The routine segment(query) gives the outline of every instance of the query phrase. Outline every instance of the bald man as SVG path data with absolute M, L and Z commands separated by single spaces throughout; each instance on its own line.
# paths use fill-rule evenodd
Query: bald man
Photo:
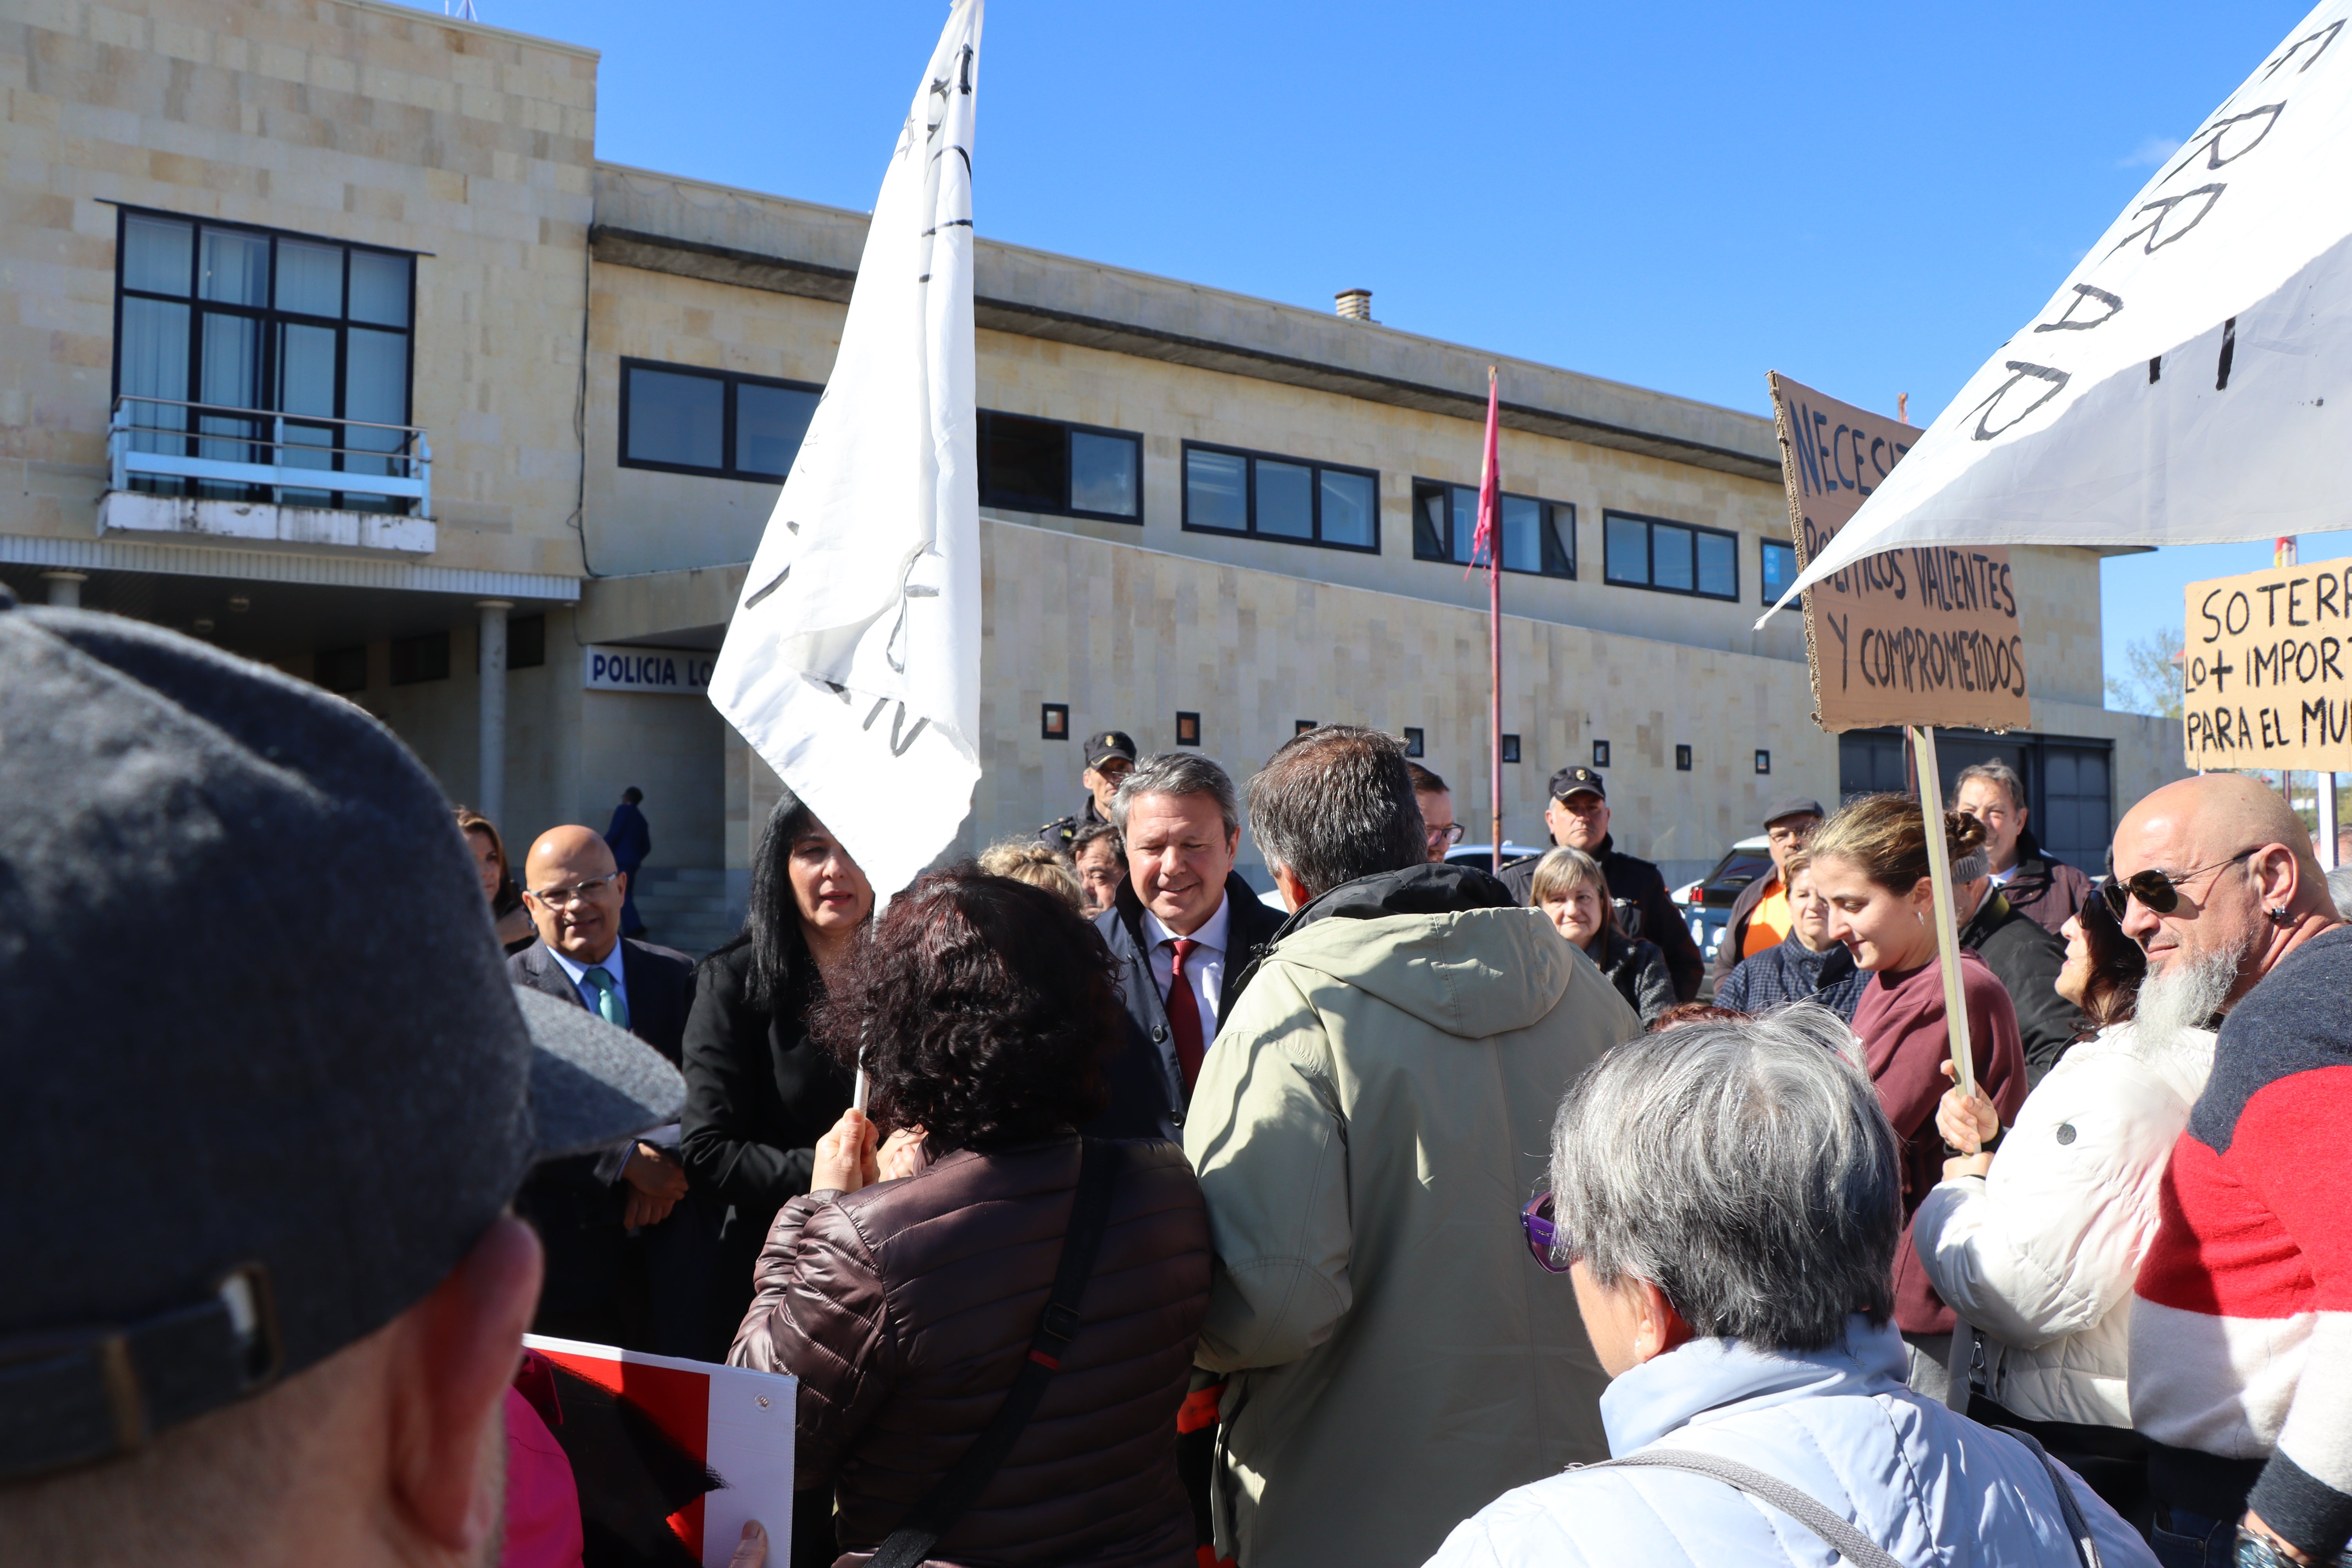
M 608 1152 L 541 1167 L 517 1198 L 517 1208 L 539 1228 L 548 1254 L 547 1275 L 532 1331 L 698 1359 L 722 1360 L 725 1346 L 704 1319 L 718 1221 L 689 1194 L 673 1124 Z M 695 965 L 687 954 L 620 935 L 627 881 L 602 835 L 584 826 L 549 829 L 532 844 L 523 866 L 523 898 L 541 941 L 507 960 L 512 983 L 566 1000 L 629 1030 L 677 1064 L 694 991 Z
M 2212 1073 L 2166 1169 L 2158 1229 L 2135 1284 L 2128 1380 L 2134 1427 L 2147 1439 L 2158 1547 L 2167 1562 L 2228 1562 L 2242 1523 L 2276 1563 L 2327 1562 L 2352 1535 L 2352 930 L 2339 919 L 2305 829 L 2277 794 L 2246 775 L 2212 774 L 2168 784 L 2126 813 L 2112 849 L 2125 930 L 2147 950 L 2150 970 L 2137 1003 L 2141 1031 L 2154 1049 L 2172 1026 L 2224 1014 Z

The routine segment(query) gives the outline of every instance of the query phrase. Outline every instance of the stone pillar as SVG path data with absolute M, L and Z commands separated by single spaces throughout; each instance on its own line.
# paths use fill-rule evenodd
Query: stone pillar
M 503 816 L 506 746 L 506 708 L 508 661 L 508 616 L 512 605 L 509 601 L 488 600 L 478 601 L 479 732 L 480 768 L 476 809 L 504 829 Z
M 41 574 L 47 585 L 47 603 L 54 607 L 79 608 L 81 601 L 81 585 L 87 579 L 87 574 L 66 570 L 54 570 Z

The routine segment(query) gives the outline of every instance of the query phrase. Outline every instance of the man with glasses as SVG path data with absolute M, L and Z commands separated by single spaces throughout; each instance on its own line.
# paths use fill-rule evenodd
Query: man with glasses
M 1712 964 L 1712 977 L 1717 988 L 1742 960 L 1766 952 L 1783 942 L 1797 921 L 1789 897 L 1788 857 L 1803 847 L 1825 816 L 1818 800 L 1809 797 L 1788 797 L 1775 803 L 1765 814 L 1764 826 L 1772 873 L 1752 879 L 1736 899 Z
M 548 1254 L 547 1278 L 533 1331 L 667 1353 L 693 1353 L 704 1338 L 703 1305 L 717 1224 L 698 1204 L 687 1202 L 688 1184 L 677 1151 L 679 1130 L 675 1122 L 598 1154 L 550 1163 L 534 1174 L 517 1199 L 517 1207 L 540 1231 Z M 524 864 L 524 899 L 541 942 L 507 960 L 512 983 L 564 1000 L 632 1033 L 677 1065 L 694 989 L 694 964 L 686 954 L 621 935 L 627 881 L 603 837 L 585 826 L 551 828 L 533 844 Z
M 1087 741 L 1081 781 L 1089 792 L 1079 810 L 1042 826 L 1036 834 L 1039 840 L 1066 854 L 1075 854 L 1075 839 L 1081 828 L 1111 822 L 1111 804 L 1120 784 L 1133 767 L 1139 754 L 1135 741 L 1126 732 L 1113 730 L 1097 732 Z
M 2131 1317 L 2130 1398 L 2134 1426 L 2148 1440 L 2155 1547 L 2168 1568 L 2328 1562 L 2352 1534 L 2352 1147 L 2344 1131 L 2352 1110 L 2352 934 L 2337 916 L 2305 830 L 2278 794 L 2248 775 L 2210 774 L 2165 785 L 2126 814 L 2112 847 L 2116 881 L 2102 889 L 2127 932 L 2147 951 L 2149 971 L 2137 1003 L 2139 1030 L 2161 1038 L 2172 1026 L 2223 1014 L 2212 1073 L 2166 1170 L 2158 1228 L 2138 1272 Z
M 1954 810 L 1975 816 L 1985 826 L 1991 878 L 2009 904 L 2054 935 L 2063 936 L 2063 924 L 2091 898 L 2092 882 L 2081 870 L 2045 853 L 2028 827 L 2023 781 L 2014 770 L 1995 759 L 1964 767 L 1955 779 Z
M 1424 824 L 1429 861 L 1442 864 L 1465 836 L 1464 827 L 1455 818 L 1449 787 L 1439 774 L 1417 763 L 1408 762 L 1407 768 Z

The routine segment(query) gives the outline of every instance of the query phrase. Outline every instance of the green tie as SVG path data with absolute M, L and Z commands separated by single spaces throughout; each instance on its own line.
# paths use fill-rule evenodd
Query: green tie
M 607 1022 L 624 1029 L 629 1026 L 628 1010 L 611 973 L 602 965 L 586 969 L 583 978 L 598 992 L 597 1013 Z

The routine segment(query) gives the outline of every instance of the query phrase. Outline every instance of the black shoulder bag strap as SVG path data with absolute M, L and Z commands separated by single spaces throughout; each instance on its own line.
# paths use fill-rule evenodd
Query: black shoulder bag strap
M 1077 1185 L 1053 1286 L 1039 1325 L 1013 1382 L 992 1419 L 948 1473 L 917 1504 L 874 1553 L 867 1568 L 918 1568 L 944 1533 L 978 1498 L 1009 1454 L 1037 1407 L 1067 1348 L 1080 1327 L 1079 1307 L 1107 1227 L 1113 1189 L 1122 1156 L 1122 1146 L 1110 1140 L 1086 1138 Z

